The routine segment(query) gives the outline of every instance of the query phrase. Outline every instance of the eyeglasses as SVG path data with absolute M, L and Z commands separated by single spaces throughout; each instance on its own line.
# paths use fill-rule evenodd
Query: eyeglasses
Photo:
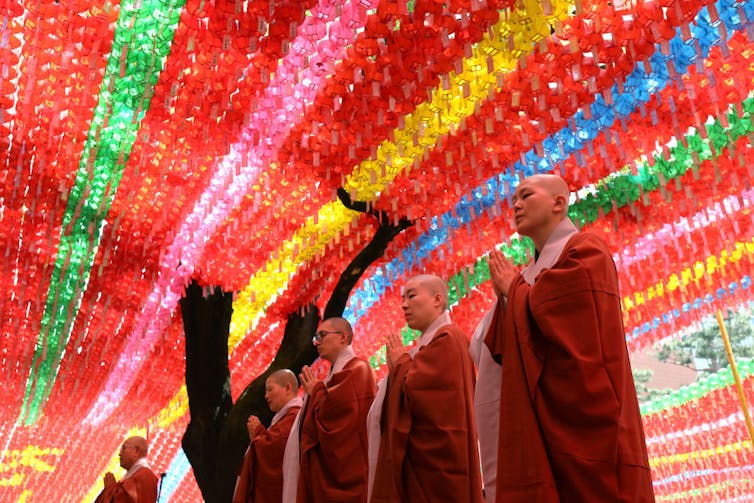
M 342 334 L 344 332 L 342 331 L 317 331 L 312 339 L 313 344 L 314 343 L 321 343 L 323 338 L 327 335 L 330 334 L 338 333 Z

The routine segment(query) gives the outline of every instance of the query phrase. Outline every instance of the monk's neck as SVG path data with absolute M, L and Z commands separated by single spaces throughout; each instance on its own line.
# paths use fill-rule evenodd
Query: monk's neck
M 539 256 L 554 232 L 563 219 L 551 222 L 543 228 L 529 236 L 533 241 L 535 249 L 535 261 Z

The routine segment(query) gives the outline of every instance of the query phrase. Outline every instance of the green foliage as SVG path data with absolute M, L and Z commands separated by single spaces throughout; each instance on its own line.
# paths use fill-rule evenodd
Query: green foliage
M 653 376 L 653 371 L 649 369 L 632 369 L 633 377 L 637 395 L 640 402 L 646 402 L 667 394 L 670 390 L 664 390 L 648 387 L 649 382 Z
M 661 361 L 685 366 L 696 369 L 699 373 L 708 374 L 714 373 L 723 368 L 727 368 L 729 364 L 720 330 L 715 318 L 704 322 L 699 330 L 690 333 L 679 339 L 668 342 L 659 346 L 658 351 L 658 357 Z M 754 331 L 752 325 L 752 316 L 750 310 L 743 310 L 735 312 L 729 310 L 725 322 L 735 359 L 754 357 Z

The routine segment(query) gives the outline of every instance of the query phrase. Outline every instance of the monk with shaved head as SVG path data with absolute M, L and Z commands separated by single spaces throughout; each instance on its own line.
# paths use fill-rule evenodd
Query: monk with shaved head
M 104 487 L 94 503 L 156 503 L 158 491 L 158 477 L 151 471 L 146 459 L 148 449 L 146 439 L 139 436 L 133 436 L 126 439 L 121 447 L 119 455 L 120 466 L 128 471 L 125 476 L 118 482 L 110 471 L 104 477 Z
M 251 415 L 247 423 L 250 442 L 239 473 L 233 498 L 233 503 L 278 503 L 282 502 L 283 484 L 283 472 L 282 467 L 285 447 L 296 417 L 301 407 L 302 401 L 297 395 L 298 381 L 294 373 L 286 368 L 272 373 L 266 380 L 265 398 L 271 411 L 275 414 L 268 429 L 264 427 L 258 417 Z
M 441 277 L 424 274 L 409 279 L 403 287 L 401 303 L 407 326 L 422 333 L 416 345 L 408 352 L 399 335 L 390 335 L 387 340 L 387 360 L 389 371 L 387 378 L 380 382 L 378 393 L 369 415 L 370 479 L 370 501 L 377 503 L 397 502 L 414 503 L 447 501 L 452 502 L 477 503 L 482 501 L 482 488 L 473 405 L 474 366 L 469 354 L 468 337 L 450 320 L 447 283 Z
M 498 449 L 495 488 L 497 503 L 562 502 L 653 502 L 654 498 L 643 429 L 625 341 L 616 268 L 607 245 L 593 234 L 579 232 L 567 216 L 569 193 L 565 180 L 553 175 L 538 175 L 523 179 L 513 193 L 513 215 L 517 232 L 532 239 L 535 250 L 533 261 L 520 272 L 498 250 L 491 250 L 489 260 L 491 278 L 498 300 L 492 314 L 477 332 L 482 334 L 486 351 L 501 365 L 499 402 Z M 485 379 L 480 366 L 479 380 Z
M 352 345 L 353 333 L 350 323 L 342 317 L 332 317 L 321 322 L 312 341 L 322 359 L 330 363 L 329 375 L 322 381 L 310 367 L 304 365 L 300 378 L 306 394 L 304 403 L 286 447 L 284 463 L 284 487 L 283 502 L 290 503 L 366 502 L 367 481 L 367 447 L 366 416 L 375 394 L 376 388 L 373 371 L 366 360 L 355 355 Z

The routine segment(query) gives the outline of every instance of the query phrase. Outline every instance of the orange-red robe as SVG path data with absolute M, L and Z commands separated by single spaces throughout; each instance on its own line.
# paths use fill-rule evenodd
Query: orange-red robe
M 95 503 L 156 503 L 157 497 L 158 478 L 149 468 L 143 467 L 135 472 L 132 476 L 104 489 L 96 498 Z
M 282 502 L 283 482 L 282 462 L 287 440 L 300 407 L 290 407 L 280 419 L 268 429 L 260 425 L 260 430 L 251 442 L 243 462 L 239 475 L 232 503 L 278 503 Z
M 315 386 L 304 407 L 300 435 L 300 466 L 297 495 L 297 503 L 365 502 L 367 491 L 368 463 L 366 417 L 375 394 L 376 388 L 373 371 L 364 359 L 355 356 L 344 367 L 342 371 L 334 373 L 326 385 L 320 382 Z
M 474 366 L 468 351 L 469 345 L 467 338 L 456 325 L 444 325 L 438 329 L 429 343 L 421 348 L 412 359 L 407 353 L 400 357 L 389 374 L 382 414 L 382 434 L 371 500 L 372 503 L 401 502 L 408 503 L 464 502 L 475 503 L 483 502 L 482 485 L 473 400 L 475 379 Z
M 531 286 L 520 274 L 511 287 L 506 304 L 499 302 L 486 342 L 493 356 L 502 362 L 500 427 L 497 486 L 497 503 L 555 503 L 650 502 L 654 499 L 644 435 L 624 335 L 616 269 L 607 246 L 594 235 L 579 233 L 571 237 L 553 266 L 541 272 Z

